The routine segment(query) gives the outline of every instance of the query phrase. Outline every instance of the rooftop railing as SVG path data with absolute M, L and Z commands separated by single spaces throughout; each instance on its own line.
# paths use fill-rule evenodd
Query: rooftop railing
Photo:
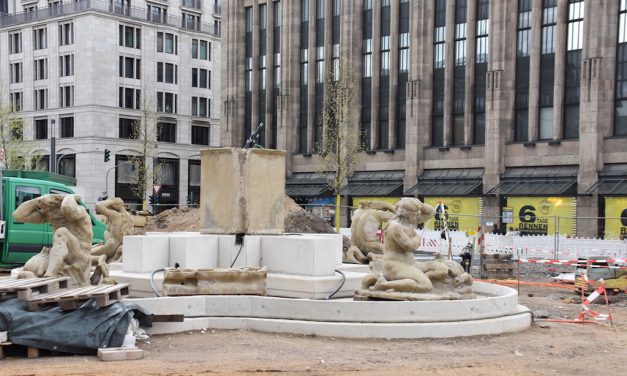
M 39 9 L 34 11 L 0 15 L 0 27 L 7 27 L 32 22 L 44 21 L 56 17 L 70 15 L 87 11 L 94 11 L 98 12 L 118 15 L 130 19 L 144 21 L 152 23 L 172 26 L 196 31 L 219 37 L 221 32 L 214 24 L 195 22 L 190 22 L 179 17 L 170 15 L 164 15 L 160 17 L 156 17 L 143 8 L 130 7 L 104 1 L 100 0 L 78 0 L 78 1 L 66 3 L 61 5 Z

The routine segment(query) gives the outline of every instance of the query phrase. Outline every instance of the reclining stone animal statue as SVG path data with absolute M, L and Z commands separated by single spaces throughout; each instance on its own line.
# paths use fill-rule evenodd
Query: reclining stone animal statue
M 119 261 L 122 256 L 122 252 L 123 236 L 133 234 L 134 225 L 131 214 L 127 211 L 121 198 L 115 197 L 96 203 L 96 213 L 102 215 L 107 218 L 107 230 L 104 235 L 105 239 L 104 243 L 93 246 L 90 254 L 94 257 L 93 261 L 95 265 L 100 265 L 101 267 L 96 269 L 91 279 L 92 284 L 97 284 L 99 281 L 104 268 L 108 268 L 106 264 Z
M 89 276 L 92 260 L 90 253 L 93 235 L 91 219 L 85 208 L 79 204 L 82 196 L 76 195 L 49 194 L 22 203 L 13 213 L 13 217 L 17 221 L 28 223 L 50 223 L 54 231 L 53 238 L 53 243 L 51 248 L 44 247 L 41 252 L 28 260 L 18 278 L 70 276 L 72 286 L 82 286 L 89 285 Z
M 362 290 L 359 290 L 360 294 L 375 296 L 379 298 L 398 300 L 435 300 L 472 298 L 472 277 L 464 271 L 461 265 L 454 261 L 443 259 L 440 255 L 430 262 L 415 262 L 413 252 L 421 245 L 421 238 L 415 230 L 417 225 L 423 223 L 435 215 L 434 208 L 414 198 L 402 198 L 396 205 L 396 216 L 389 220 L 384 230 L 384 251 L 381 273 L 369 273 L 362 281 Z
M 380 201 L 361 201 L 358 208 L 353 215 L 351 227 L 351 246 L 343 256 L 343 262 L 359 264 L 367 264 L 371 259 L 380 258 L 383 254 L 383 245 L 377 237 L 377 232 L 381 223 L 385 223 L 393 217 L 395 213 L 395 209 L 393 205 Z

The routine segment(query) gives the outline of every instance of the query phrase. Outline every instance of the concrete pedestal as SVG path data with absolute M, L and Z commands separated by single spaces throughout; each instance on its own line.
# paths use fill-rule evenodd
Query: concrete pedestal
M 201 151 L 201 196 L 200 204 L 201 232 L 213 234 L 280 234 L 284 232 L 285 161 L 285 151 L 261 149 L 217 148 Z

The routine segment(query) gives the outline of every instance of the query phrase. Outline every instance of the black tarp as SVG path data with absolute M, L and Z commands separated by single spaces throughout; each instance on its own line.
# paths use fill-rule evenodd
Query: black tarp
M 74 354 L 95 354 L 98 348 L 113 347 L 121 347 L 132 317 L 137 318 L 142 326 L 152 326 L 152 315 L 135 305 L 128 305 L 118 302 L 102 308 L 96 307 L 95 300 L 91 300 L 74 311 L 63 311 L 58 307 L 42 311 L 29 312 L 26 308 L 26 303 L 15 299 L 0 302 L 0 331 L 7 331 L 9 340 L 15 344 Z

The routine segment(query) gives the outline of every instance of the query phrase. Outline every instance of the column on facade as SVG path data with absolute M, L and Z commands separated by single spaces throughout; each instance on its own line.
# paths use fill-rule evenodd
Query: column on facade
M 477 24 L 476 19 L 476 0 L 474 1 L 468 1 L 467 6 L 466 50 L 465 82 L 464 105 L 464 144 L 469 145 L 473 143 L 474 117 L 474 111 L 475 93 L 474 86 L 476 54 L 476 28 Z
M 360 108 L 362 95 L 361 80 L 363 70 L 362 63 L 362 30 L 363 0 L 348 0 L 342 1 L 340 45 L 340 63 L 343 67 L 348 67 L 349 72 L 342 72 L 342 74 L 350 74 L 352 79 L 354 88 L 353 99 L 355 107 L 355 114 L 351 128 L 357 133 L 360 129 Z
M 397 101 L 398 83 L 399 61 L 399 40 L 400 4 L 399 0 L 391 0 L 390 19 L 390 59 L 388 111 L 388 136 L 388 149 L 397 149 Z
M 259 4 L 256 0 L 253 5 L 252 40 L 253 40 L 252 65 L 252 95 L 251 118 L 251 124 L 247 124 L 244 130 L 244 135 L 247 136 L 252 133 L 259 123 L 259 61 L 260 51 L 259 18 Z
M 409 39 L 409 75 L 407 87 L 406 118 L 405 174 L 404 186 L 406 191 L 416 184 L 418 176 L 423 175 L 425 148 L 430 145 L 431 135 L 432 91 L 433 51 L 433 39 L 434 17 L 428 15 L 433 15 L 434 9 L 434 3 L 430 1 L 410 1 L 410 20 L 419 20 L 419 22 L 410 22 Z
M 299 38 L 300 6 L 300 2 L 288 1 L 281 1 L 281 47 L 280 51 L 281 55 L 281 75 L 280 79 L 281 91 L 277 112 L 277 149 L 286 151 L 286 171 L 291 171 L 291 164 L 292 154 L 297 151 L 298 118 L 299 98 L 299 54 L 300 48 L 298 45 Z
M 558 140 L 563 138 L 564 122 L 564 106 L 565 84 L 566 47 L 568 15 L 568 2 L 558 0 L 556 33 L 555 38 L 555 54 L 554 85 L 553 139 Z
M 532 5 L 532 24 L 531 37 L 530 60 L 530 68 L 529 77 L 530 85 L 528 115 L 528 135 L 529 141 L 534 141 L 538 139 L 539 125 L 539 103 L 540 69 L 542 14 L 542 0 L 533 0 Z
M 372 22 L 372 74 L 371 97 L 371 149 L 379 149 L 380 145 L 380 141 L 378 136 L 379 132 L 379 99 L 381 56 L 381 22 L 381 0 L 372 0 L 372 5 L 373 9 L 372 16 L 373 17 Z
M 504 154 L 508 131 L 512 128 L 515 79 L 516 44 L 512 42 L 512 36 L 516 36 L 517 3 L 513 2 L 491 1 L 489 7 L 489 47 L 488 70 L 486 80 L 486 128 L 485 133 L 483 191 L 487 192 L 499 183 L 500 175 L 505 171 Z M 484 214 L 488 216 L 500 216 L 500 206 L 499 197 L 492 197 L 484 196 Z
M 452 112 L 454 88 L 454 82 L 455 38 L 455 0 L 446 0 L 446 31 L 445 40 L 446 52 L 445 58 L 444 101 L 444 119 L 443 123 L 444 129 L 444 146 L 448 146 L 452 144 L 453 130 L 453 117 Z
M 223 58 L 221 70 L 222 74 L 220 78 L 222 85 L 222 95 L 224 99 L 222 104 L 221 135 L 221 144 L 224 146 L 232 146 L 237 144 L 236 140 L 241 140 L 244 124 L 244 92 L 245 76 L 243 73 L 245 69 L 245 61 L 242 61 L 241 55 L 235 51 L 242 51 L 244 47 L 245 23 L 244 8 L 244 4 L 242 0 L 234 0 L 223 3 L 223 9 L 224 13 L 228 20 L 226 31 L 222 37 L 222 45 L 227 47 L 222 49 L 222 54 Z
M 276 108 L 278 100 L 274 95 L 274 45 L 273 41 L 274 29 L 274 1 L 268 1 L 266 7 L 266 88 L 265 123 L 264 125 L 265 145 L 269 149 L 272 144 L 273 132 L 272 128 L 273 120 L 273 106 Z
M 333 46 L 332 41 L 333 19 L 333 0 L 324 0 L 324 16 L 325 20 L 324 27 L 324 78 L 323 82 L 324 88 L 324 98 L 323 113 L 324 115 L 327 101 L 327 84 L 332 78 L 333 68 L 331 65 L 331 59 Z M 326 122 L 323 122 L 323 133 L 322 140 L 326 139 L 327 130 L 327 126 Z

